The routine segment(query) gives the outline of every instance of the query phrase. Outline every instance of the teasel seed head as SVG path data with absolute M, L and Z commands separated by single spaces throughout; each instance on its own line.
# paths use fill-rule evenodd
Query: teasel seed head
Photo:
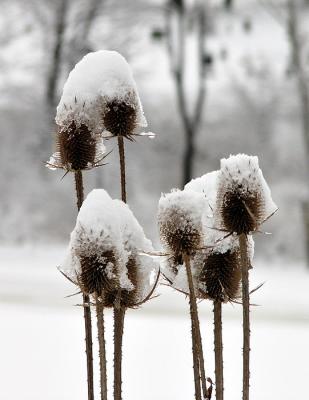
M 56 135 L 56 153 L 53 154 L 52 159 L 49 163 L 52 166 L 70 171 L 87 170 L 97 166 L 103 160 L 105 149 L 102 138 L 92 132 L 87 126 L 88 125 L 81 123 L 79 126 L 73 119 L 67 126 L 59 126 Z
M 104 109 L 103 118 L 103 123 L 106 130 L 113 136 L 122 136 L 132 141 L 132 137 L 138 125 L 136 107 L 133 101 L 114 99 L 106 102 Z
M 271 213 L 275 211 L 276 207 L 271 198 L 270 191 L 264 179 L 258 164 L 258 158 L 241 154 L 235 156 L 231 156 L 227 159 L 221 160 L 221 170 L 218 179 L 218 186 L 216 210 L 219 226 L 229 232 L 233 232 L 237 234 L 248 234 L 257 230 L 264 221 Z
M 112 273 L 115 269 L 116 263 L 116 259 L 114 254 L 112 250 L 106 251 L 101 254 L 96 252 L 92 255 L 80 256 L 80 261 L 81 269 L 80 274 L 78 278 L 79 283 L 83 292 L 90 295 L 94 295 L 101 297 L 115 290 L 115 287 L 117 287 L 116 275 Z
M 202 215 L 205 205 L 205 199 L 202 194 L 191 191 L 181 191 L 177 190 L 161 197 L 159 204 L 159 208 L 158 219 L 161 242 L 176 262 L 180 261 L 182 254 L 193 255 L 201 245 L 203 238 Z
M 199 297 L 210 299 L 216 301 L 226 302 L 236 300 L 239 296 L 240 283 L 241 277 L 240 258 L 239 251 L 234 249 L 235 250 L 229 250 L 224 253 L 221 253 L 214 251 L 207 255 L 204 259 L 201 271 L 198 279 L 199 283 Z

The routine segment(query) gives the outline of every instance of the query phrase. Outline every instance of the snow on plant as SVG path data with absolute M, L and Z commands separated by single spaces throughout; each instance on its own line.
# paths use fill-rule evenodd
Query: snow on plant
M 131 69 L 125 58 L 116 51 L 102 50 L 94 52 L 87 53 L 71 72 L 63 90 L 63 94 L 57 109 L 56 123 L 61 126 L 70 124 L 72 120 L 76 121 L 78 125 L 85 124 L 93 131 L 100 134 L 104 131 L 109 135 L 115 136 L 122 135 L 127 137 L 134 134 L 138 127 L 146 127 L 147 123 L 145 118 Z
M 193 357 L 193 363 L 195 390 L 195 396 L 197 400 L 201 400 L 201 389 L 204 400 L 210 398 L 209 392 L 206 383 L 206 379 L 204 363 L 204 358 L 196 298 L 196 286 L 194 277 L 192 271 L 191 262 L 196 252 L 200 250 L 203 245 L 203 232 L 202 216 L 206 207 L 205 195 L 189 190 L 183 191 L 175 190 L 170 193 L 161 196 L 159 203 L 158 220 L 161 241 L 170 258 L 167 263 L 172 276 L 171 283 L 176 279 L 186 280 L 188 284 L 190 305 L 191 326 Z M 186 274 L 180 274 L 180 266 L 184 265 Z
M 251 265 L 250 252 L 249 234 L 258 231 L 262 223 L 266 221 L 277 209 L 272 199 L 270 190 L 259 167 L 258 158 L 241 154 L 221 160 L 221 171 L 218 177 L 218 184 L 217 205 L 215 213 L 215 220 L 219 227 L 228 232 L 228 235 L 238 235 L 240 256 L 242 288 L 243 322 L 243 400 L 249 400 L 250 355 L 250 319 L 249 314 L 250 310 L 249 269 Z
M 270 190 L 264 178 L 258 163 L 258 157 L 250 156 L 243 154 L 239 154 L 235 156 L 231 156 L 227 159 L 221 159 L 221 166 L 220 175 L 218 178 L 218 195 L 217 200 L 218 204 L 217 209 L 218 209 L 217 216 L 219 226 L 229 232 L 234 232 L 238 234 L 248 234 L 258 230 L 261 224 L 275 212 L 277 208 L 272 199 Z
M 136 307 L 150 298 L 158 280 L 158 275 L 159 271 L 158 264 L 153 258 L 146 255 L 146 253 L 153 253 L 153 247 L 151 241 L 146 238 L 144 231 L 127 204 L 119 200 L 114 200 L 114 204 L 116 205 L 121 222 L 121 227 L 123 244 L 125 249 L 128 253 L 127 272 L 129 279 L 134 285 L 134 289 L 130 294 L 130 298 L 124 299 L 122 300 L 121 304 L 126 307 Z M 155 282 L 153 282 L 154 274 L 156 274 Z
M 127 276 L 126 264 L 128 260 L 128 254 L 123 245 L 122 240 L 119 217 L 116 213 L 113 201 L 107 193 L 102 189 L 92 190 L 85 200 L 80 210 L 77 218 L 76 225 L 71 235 L 70 248 L 70 257 L 67 261 L 65 271 L 71 270 L 70 276 L 75 275 L 75 280 L 83 292 L 89 295 L 95 295 L 103 297 L 104 306 L 112 306 L 114 294 L 118 289 L 132 290 L 133 286 Z
M 143 300 L 143 295 L 151 289 L 151 276 L 158 267 L 152 258 L 141 255 L 140 251 L 153 251 L 152 244 L 145 236 L 142 228 L 127 205 L 118 200 L 113 200 L 104 189 L 94 189 L 86 198 L 79 212 L 75 227 L 72 233 L 69 248 L 69 254 L 64 265 L 63 270 L 86 294 L 99 296 L 105 307 L 113 307 L 116 302 L 127 307 L 134 307 Z

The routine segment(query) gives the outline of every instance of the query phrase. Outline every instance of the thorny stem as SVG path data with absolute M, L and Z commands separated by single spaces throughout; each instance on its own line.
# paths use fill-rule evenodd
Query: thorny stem
M 125 160 L 124 140 L 123 136 L 118 136 L 118 145 L 119 153 L 120 167 L 121 187 L 121 195 L 122 201 L 126 203 L 126 179 Z
M 114 305 L 114 400 L 121 400 L 122 396 L 122 352 L 123 334 L 124 326 L 125 308 L 119 304 Z M 120 167 L 121 189 L 121 198 L 124 203 L 126 203 L 126 180 L 125 157 L 124 140 L 123 136 L 118 136 L 118 144 Z
M 124 325 L 125 307 L 121 306 L 115 306 L 114 309 L 114 400 L 122 400 L 122 348 Z
M 243 316 L 243 400 L 249 400 L 249 390 L 250 368 L 250 321 L 249 308 L 250 304 L 249 285 L 249 272 L 248 274 L 249 267 L 247 245 L 247 238 L 246 234 L 240 234 L 239 237 L 240 253 L 241 257 L 242 279 L 242 294 Z
M 92 329 L 91 314 L 89 296 L 85 294 L 83 294 L 84 313 L 85 329 L 86 354 L 87 362 L 87 370 L 88 392 L 88 400 L 94 400 L 93 370 L 93 362 L 92 339 Z M 79 171 L 75 171 L 75 184 L 77 199 L 77 206 L 79 211 L 84 199 L 83 179 L 82 175 L 82 171 L 78 170 Z
M 105 337 L 104 314 L 104 309 L 102 304 L 97 297 L 96 300 L 96 311 L 97 321 L 98 337 L 99 349 L 100 371 L 100 376 L 101 396 L 101 400 L 107 400 L 107 368 L 106 356 Z
M 223 400 L 223 394 L 224 388 L 223 381 L 224 383 L 223 376 L 223 352 L 222 329 L 222 303 L 219 299 L 214 302 L 214 334 L 215 356 L 215 367 L 216 389 L 216 400 Z
M 190 257 L 186 254 L 184 254 L 183 257 L 184 258 L 187 275 L 189 288 L 190 307 L 190 311 L 192 328 L 192 337 L 194 369 L 195 384 L 196 394 L 196 399 L 201 398 L 200 387 L 200 381 L 197 388 L 196 379 L 196 375 L 197 375 L 202 384 L 203 398 L 207 399 L 208 397 L 204 364 L 204 360 L 202 343 L 200 329 L 197 306 L 192 274 L 190 262 Z M 194 353 L 194 349 L 197 353 L 198 361 L 196 365 L 196 358 Z M 196 368 L 199 371 L 196 374 Z

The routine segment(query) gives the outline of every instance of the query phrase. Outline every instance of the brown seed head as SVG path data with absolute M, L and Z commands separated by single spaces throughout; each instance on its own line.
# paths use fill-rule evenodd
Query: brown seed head
M 78 127 L 73 120 L 68 126 L 61 128 L 60 126 L 57 135 L 56 143 L 57 147 L 57 154 L 56 152 L 57 163 L 67 170 L 80 170 L 89 169 L 89 166 L 93 166 L 97 161 L 97 141 L 96 139 L 86 125 L 82 124 Z
M 132 134 L 137 126 L 137 117 L 136 108 L 132 105 L 124 101 L 114 100 L 107 103 L 106 106 L 103 117 L 103 123 L 106 130 L 110 132 L 114 136 L 121 136 L 125 137 L 129 139 Z
M 200 293 L 200 297 L 225 302 L 236 299 L 238 295 L 241 277 L 240 261 L 238 251 L 229 250 L 225 253 L 212 253 L 205 258 L 199 278 L 199 282 L 201 283 Z
M 83 291 L 88 294 L 96 294 L 97 296 L 108 295 L 115 290 L 115 287 L 117 287 L 117 283 L 116 276 L 110 277 L 114 274 L 110 271 L 107 270 L 111 268 L 111 266 L 114 270 L 116 263 L 116 259 L 113 251 L 105 251 L 99 257 L 96 253 L 95 255 L 80 256 L 81 271 L 79 276 L 78 281 Z
M 174 261 L 178 263 L 181 261 L 183 253 L 192 255 L 200 245 L 201 241 L 201 237 L 200 233 L 196 228 L 191 225 L 188 219 L 185 223 L 183 216 L 178 214 L 175 210 L 170 210 L 172 211 L 168 218 L 160 222 L 160 234 L 161 240 L 165 243 L 172 253 L 174 258 Z
M 245 191 L 241 185 L 237 185 L 237 186 L 226 191 L 223 187 L 220 191 L 219 189 L 218 196 L 219 210 L 222 220 L 223 228 L 230 232 L 234 232 L 241 235 L 243 233 L 248 234 L 253 231 L 257 230 L 262 221 L 264 213 L 263 208 L 263 199 L 261 193 L 258 191 L 254 191 L 250 192 L 247 188 Z

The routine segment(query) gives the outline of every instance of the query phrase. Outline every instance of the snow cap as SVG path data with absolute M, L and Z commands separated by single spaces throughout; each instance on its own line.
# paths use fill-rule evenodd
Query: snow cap
M 56 123 L 61 126 L 68 125 L 73 119 L 78 126 L 85 124 L 93 132 L 101 134 L 105 129 L 103 118 L 111 104 L 125 104 L 134 110 L 134 126 L 146 127 L 147 125 L 131 69 L 125 58 L 116 51 L 102 50 L 89 53 L 79 61 L 71 72 L 64 86 L 62 96 L 59 104 L 57 108 Z

